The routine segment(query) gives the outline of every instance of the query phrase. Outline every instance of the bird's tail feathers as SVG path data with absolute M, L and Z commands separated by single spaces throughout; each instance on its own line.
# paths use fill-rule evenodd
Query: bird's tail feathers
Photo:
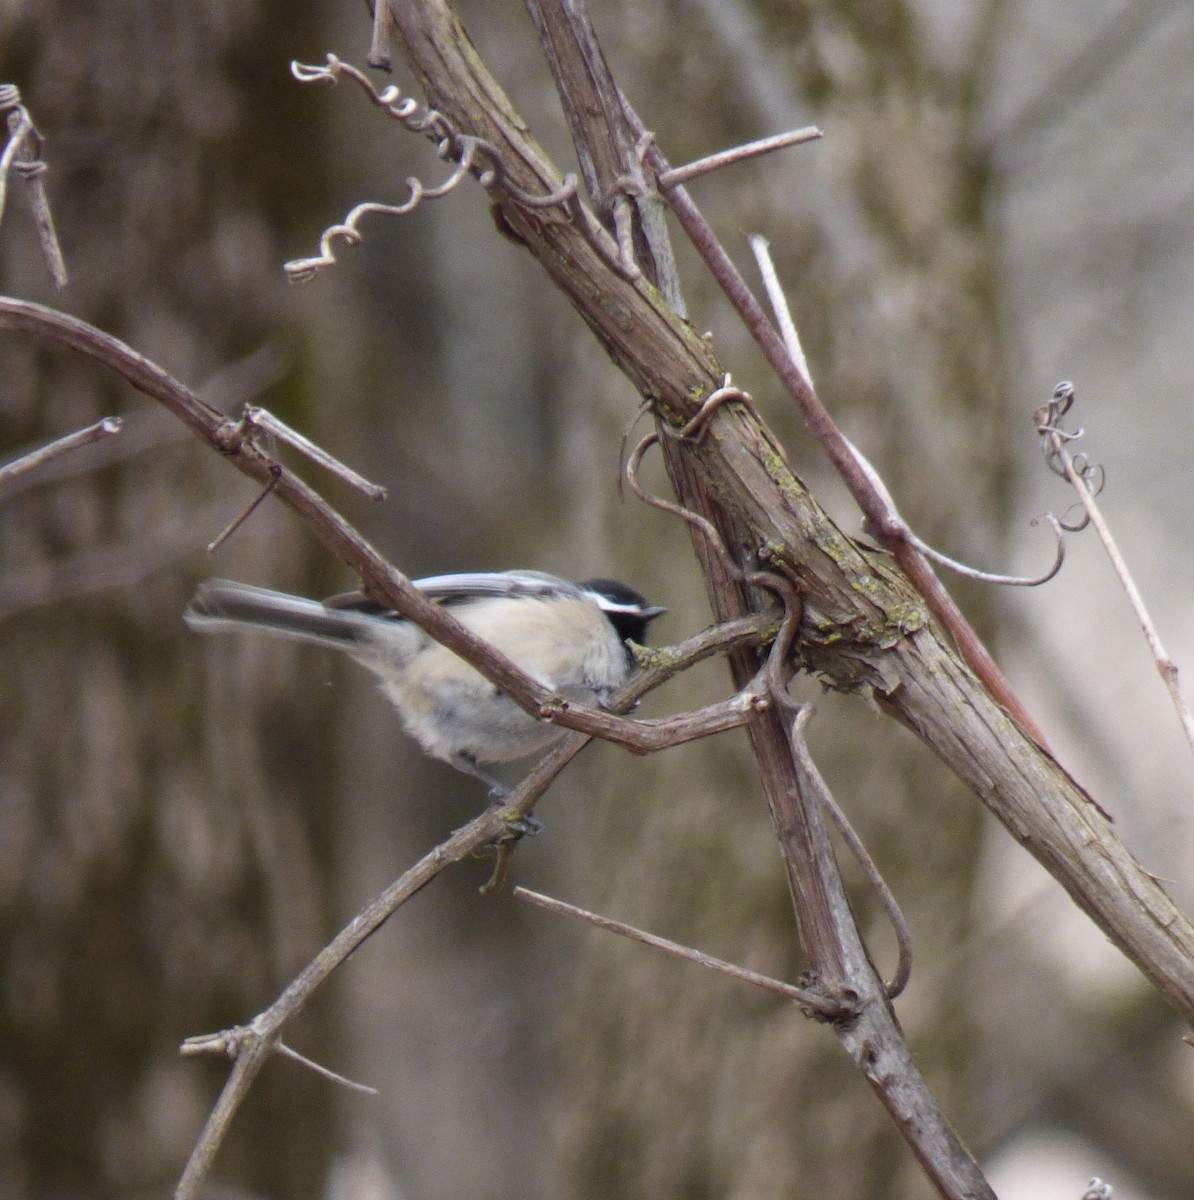
M 376 619 L 359 613 L 327 608 L 320 602 L 226 580 L 211 580 L 201 584 L 184 613 L 184 619 L 190 628 L 203 632 L 256 630 L 350 652 L 368 642 Z

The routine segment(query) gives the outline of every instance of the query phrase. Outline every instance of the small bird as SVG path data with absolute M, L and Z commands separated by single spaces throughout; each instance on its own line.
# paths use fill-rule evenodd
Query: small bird
M 200 631 L 257 630 L 344 651 L 379 676 L 383 692 L 397 708 L 407 729 L 426 753 L 486 782 L 494 799 L 508 792 L 481 764 L 508 762 L 548 750 L 567 730 L 535 719 L 467 663 L 414 624 L 357 591 L 320 602 L 230 581 L 212 580 L 201 585 L 183 615 L 189 627 Z M 576 583 L 529 569 L 439 576 L 412 581 L 422 593 L 446 607 L 464 625 L 498 649 L 540 684 L 571 700 L 593 700 L 603 706 L 630 674 L 634 664 L 626 641 L 643 642 L 648 624 L 664 612 L 626 584 L 603 578 Z

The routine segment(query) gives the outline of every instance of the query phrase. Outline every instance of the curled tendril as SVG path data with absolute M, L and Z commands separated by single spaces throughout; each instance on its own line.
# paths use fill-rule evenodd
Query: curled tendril
M 1076 394 L 1072 381 L 1062 381 L 1057 384 L 1048 403 L 1034 413 L 1036 428 L 1041 440 L 1046 466 L 1061 478 L 1070 479 L 1071 473 L 1081 481 L 1093 498 L 1100 494 L 1106 482 L 1105 471 L 1101 464 L 1093 463 L 1084 452 L 1069 456 L 1066 448 L 1068 444 L 1082 437 L 1086 431 L 1081 427 L 1074 431 L 1065 430 L 1060 423 L 1074 405 Z M 1067 513 L 1080 509 L 1080 515 L 1075 519 L 1057 519 L 1060 528 L 1068 532 L 1079 532 L 1086 528 L 1090 521 L 1089 513 L 1076 504 Z
M 412 132 L 421 133 L 429 132 L 438 137 L 452 136 L 455 131 L 445 117 L 434 109 L 424 109 L 414 98 L 402 96 L 401 89 L 394 85 L 388 85 L 379 92 L 361 70 L 341 60 L 334 54 L 329 54 L 324 65 L 313 65 L 291 62 L 291 73 L 300 83 L 337 83 L 344 75 L 357 83 L 373 103 L 398 120 Z
M 408 198 L 399 204 L 368 202 L 356 206 L 341 223 L 326 229 L 321 237 L 319 255 L 286 263 L 284 269 L 291 282 L 306 282 L 322 268 L 334 264 L 333 243 L 338 239 L 352 246 L 363 240 L 357 224 L 368 214 L 407 215 L 424 200 L 442 197 L 452 191 L 471 172 L 485 189 L 499 188 L 517 204 L 534 210 L 567 204 L 577 194 L 578 178 L 569 172 L 558 187 L 542 195 L 531 194 L 514 184 L 504 172 L 497 148 L 485 139 L 459 132 L 442 112 L 421 106 L 414 98 L 404 97 L 397 85 L 388 85 L 379 92 L 363 72 L 329 53 L 325 65 L 310 65 L 292 61 L 291 70 L 296 80 L 303 83 L 336 83 L 344 76 L 357 83 L 371 101 L 413 133 L 425 135 L 436 143 L 436 154 L 441 160 L 457 164 L 443 183 L 428 187 L 416 178 L 407 178 Z
M 631 454 L 626 466 L 626 478 L 634 494 L 646 504 L 679 517 L 701 531 L 729 573 L 736 578 L 741 578 L 741 571 L 730 555 L 716 527 L 706 518 L 682 506 L 662 499 L 647 490 L 639 481 L 639 468 L 646 451 L 659 442 L 659 434 L 652 432 L 642 439 Z
M 626 461 L 626 455 L 630 437 L 635 427 L 645 414 L 651 411 L 654 402 L 647 396 L 640 404 L 634 413 L 624 426 L 620 435 L 618 455 L 617 486 L 617 491 L 619 502 L 624 501 L 624 476 L 623 465 Z
M 1062 522 L 1051 512 L 1046 512 L 1039 518 L 1034 518 L 1030 523 L 1034 528 L 1042 518 L 1049 523 L 1055 535 L 1055 556 L 1052 565 L 1040 576 L 1016 576 L 983 571 L 960 562 L 935 549 L 907 527 L 905 537 L 919 552 L 932 561 L 963 576 L 977 581 L 1001 586 L 1030 587 L 1040 586 L 1054 578 L 1060 571 L 1065 559 L 1065 547 Z
M 579 184 L 577 176 L 573 173 L 566 173 L 559 188 L 542 195 L 535 195 L 524 191 L 515 185 L 507 178 L 503 180 L 503 189 L 521 206 L 534 209 L 543 209 L 555 206 L 565 206 L 577 193 Z M 488 144 L 484 143 L 486 150 L 493 155 L 497 153 Z
M 335 264 L 336 259 L 332 247 L 334 240 L 339 239 L 351 246 L 358 244 L 364 239 L 357 226 L 362 218 L 373 213 L 382 213 L 390 215 L 402 215 L 410 212 L 424 197 L 427 193 L 417 179 L 410 178 L 407 182 L 411 192 L 410 198 L 403 205 L 389 205 L 370 202 L 357 205 L 347 216 L 344 222 L 327 228 L 321 236 L 319 255 L 287 262 L 283 268 L 292 283 L 306 282 L 313 278 L 321 268 Z
M 742 403 L 759 420 L 758 413 L 751 395 L 733 385 L 730 374 L 726 372 L 721 386 L 711 393 L 703 402 L 692 418 L 684 425 L 676 430 L 666 425 L 662 426 L 669 437 L 680 439 L 694 438 L 699 444 L 706 432 L 708 422 L 717 408 L 727 403 L 736 402 Z
M 1052 579 L 1060 570 L 1065 558 L 1065 549 L 1060 522 L 1050 513 L 1042 514 L 1053 529 L 1056 539 L 1054 563 L 1044 574 L 1034 577 L 1015 576 L 983 571 L 960 562 L 935 549 L 916 534 L 902 517 L 886 485 L 874 467 L 861 451 L 847 439 L 847 444 L 858 466 L 882 501 L 885 509 L 886 528 L 882 535 L 885 540 L 901 540 L 914 548 L 926 558 L 964 577 L 1000 586 L 1032 587 L 1041 585 Z M 1038 518 L 1031 522 L 1035 527 Z

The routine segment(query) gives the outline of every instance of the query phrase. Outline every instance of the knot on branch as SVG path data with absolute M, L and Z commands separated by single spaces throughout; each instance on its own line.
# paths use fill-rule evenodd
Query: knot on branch
M 569 710 L 570 706 L 567 700 L 557 695 L 552 694 L 539 708 L 537 714 L 539 719 L 547 723 L 555 723 Z
M 210 1034 L 198 1035 L 185 1039 L 180 1048 L 182 1054 L 187 1055 L 210 1054 L 222 1055 L 234 1060 L 238 1058 L 245 1049 L 259 1043 L 262 1035 L 251 1025 L 243 1025 Z
M 861 1014 L 863 1005 L 857 991 L 848 987 L 837 990 L 830 989 L 822 981 L 816 971 L 809 969 L 801 973 L 797 980 L 797 986 L 819 998 L 824 1002 L 817 1006 L 800 1004 L 799 1008 L 803 1015 L 813 1020 L 839 1028 L 851 1026 Z
M 228 455 L 236 455 L 241 449 L 245 440 L 245 430 L 243 420 L 228 418 L 222 422 L 212 433 L 212 441 L 221 453 Z

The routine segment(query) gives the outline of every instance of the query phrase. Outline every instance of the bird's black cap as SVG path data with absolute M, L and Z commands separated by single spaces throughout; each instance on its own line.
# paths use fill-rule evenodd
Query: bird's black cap
M 653 619 L 667 611 L 664 607 L 650 605 L 642 594 L 625 583 L 604 578 L 582 581 L 579 586 L 593 595 L 620 637 L 641 644 L 645 642 L 647 626 Z

